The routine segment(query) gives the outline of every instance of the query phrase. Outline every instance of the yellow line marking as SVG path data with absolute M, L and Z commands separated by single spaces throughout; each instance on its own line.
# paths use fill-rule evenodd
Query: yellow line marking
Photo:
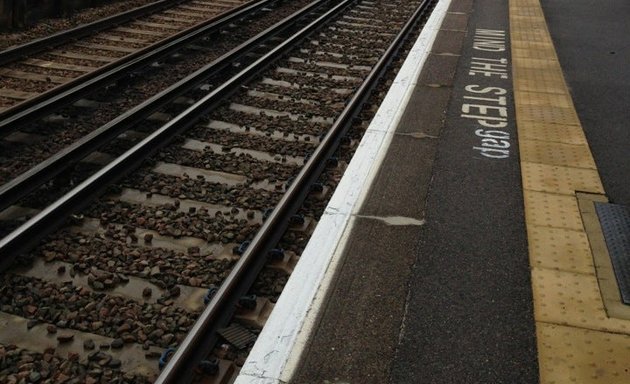
M 600 178 L 568 89 L 550 36 L 539 0 L 510 0 L 510 32 L 512 49 L 514 90 L 527 231 L 528 237 L 539 358 L 540 380 L 542 384 L 561 383 L 630 383 L 630 321 L 615 315 L 624 312 L 615 296 L 615 284 L 608 272 L 604 279 L 602 271 L 611 272 L 599 257 L 593 258 L 593 249 L 601 248 L 601 242 L 590 238 L 584 228 L 597 223 L 593 215 L 585 217 L 583 194 L 578 202 L 578 192 L 597 194 L 605 201 L 604 192 Z M 606 305 L 601 297 L 606 296 Z

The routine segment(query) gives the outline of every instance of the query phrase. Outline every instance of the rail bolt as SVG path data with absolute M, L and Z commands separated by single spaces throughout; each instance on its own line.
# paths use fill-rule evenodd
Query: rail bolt
M 289 221 L 290 225 L 297 226 L 303 225 L 305 222 L 305 220 L 304 215 L 298 214 L 296 214 L 292 216 Z
M 212 376 L 216 375 L 219 371 L 219 359 L 215 357 L 213 357 L 207 360 L 203 360 L 199 363 L 199 367 L 202 373 L 206 375 L 210 375 Z
M 244 296 L 239 299 L 239 303 L 238 303 L 241 308 L 248 310 L 253 310 L 256 308 L 257 302 L 257 295 L 253 294 L 251 295 Z
M 285 250 L 276 248 L 271 250 L 270 250 L 268 254 L 271 260 L 283 260 L 284 258 L 284 251 Z
M 213 286 L 209 288 L 206 294 L 203 298 L 204 304 L 207 305 L 212 299 L 218 290 L 218 288 Z
M 322 193 L 324 189 L 324 185 L 321 183 L 315 183 L 311 185 L 311 192 L 318 193 Z
M 168 362 L 171 356 L 175 353 L 175 349 L 173 348 L 169 348 L 164 351 L 159 359 L 158 366 L 161 371 Z
M 263 213 L 263 221 L 267 219 L 271 214 L 273 212 L 273 208 L 270 208 L 266 209 Z
M 238 246 L 233 248 L 233 254 L 241 256 L 246 250 L 250 244 L 252 242 L 248 241 L 244 241 Z

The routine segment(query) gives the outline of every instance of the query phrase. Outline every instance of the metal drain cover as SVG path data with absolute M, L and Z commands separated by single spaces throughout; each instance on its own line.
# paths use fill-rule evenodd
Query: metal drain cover
M 238 349 L 245 349 L 256 341 L 257 337 L 256 335 L 244 327 L 238 324 L 234 323 L 227 327 L 220 330 L 218 332 L 221 336 Z
M 604 203 L 596 202 L 595 205 L 611 260 L 622 298 L 624 304 L 630 305 L 630 207 L 616 204 Z

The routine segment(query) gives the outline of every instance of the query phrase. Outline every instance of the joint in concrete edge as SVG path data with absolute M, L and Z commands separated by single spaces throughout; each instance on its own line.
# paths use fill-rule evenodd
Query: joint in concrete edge
M 325 299 L 324 295 L 330 284 L 334 270 L 347 243 L 348 234 L 356 219 L 354 215 L 367 196 L 367 186 L 374 180 L 378 166 L 383 160 L 406 105 L 412 93 L 451 0 L 440 0 L 412 48 L 417 53 L 405 60 L 394 82 L 360 144 L 326 210 L 327 214 L 318 224 L 281 296 L 234 384 L 278 384 L 290 382 L 307 344 L 306 340 L 313 330 L 319 312 L 317 304 Z M 260 366 L 270 352 L 277 353 L 271 366 Z M 307 278 L 297 283 L 298 276 Z M 379 124 L 386 129 L 375 129 Z M 423 225 L 419 219 L 414 225 Z

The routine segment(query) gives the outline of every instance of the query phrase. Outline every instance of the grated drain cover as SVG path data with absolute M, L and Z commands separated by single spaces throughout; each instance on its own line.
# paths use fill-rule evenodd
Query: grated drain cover
M 245 349 L 256 341 L 257 337 L 256 335 L 244 327 L 238 324 L 234 323 L 227 327 L 222 329 L 218 331 L 219 334 L 238 349 Z
M 630 305 L 630 208 L 622 205 L 596 202 L 595 205 L 611 260 L 622 298 L 624 304 Z

